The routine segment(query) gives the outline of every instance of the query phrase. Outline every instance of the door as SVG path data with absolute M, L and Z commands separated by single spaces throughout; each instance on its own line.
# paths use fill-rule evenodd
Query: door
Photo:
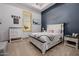
M 7 32 L 6 27 L 4 24 L 0 24 L 0 41 L 2 41 L 7 40 L 8 36 L 8 32 L 7 34 L 8 30 Z
M 3 34 L 2 31 L 3 33 L 2 28 L 2 24 L 0 22 L 0 41 L 2 41 L 2 36 Z

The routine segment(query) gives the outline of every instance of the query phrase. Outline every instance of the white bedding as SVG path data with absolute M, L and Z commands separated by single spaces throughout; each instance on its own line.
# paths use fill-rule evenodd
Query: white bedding
M 58 34 L 58 33 L 38 32 L 38 33 L 32 33 L 32 35 L 30 35 L 35 37 L 38 38 L 39 36 L 42 36 L 40 37 L 40 40 L 42 40 L 48 42 L 48 43 L 51 42 L 51 40 L 53 40 L 53 37 L 54 37 L 54 40 L 56 40 L 56 41 L 60 39 L 56 39 L 56 38 L 60 38 L 61 37 L 61 34 Z M 51 40 L 48 37 L 51 37 Z M 47 36 L 49 36 L 47 37 Z
M 41 32 L 37 33 L 32 33 L 32 35 L 30 36 L 37 37 L 42 36 L 39 38 L 39 40 L 41 40 L 42 41 L 43 39 L 43 42 L 45 41 L 45 43 L 42 43 L 42 42 L 38 41 L 38 37 L 37 39 L 32 39 L 31 42 L 41 50 L 43 54 L 44 54 L 46 50 L 47 50 L 53 46 L 59 43 L 60 41 L 61 43 L 60 36 L 61 38 L 61 34 L 57 34 L 45 32 Z M 53 37 L 54 36 L 53 40 L 51 40 L 46 36 L 50 36 Z
M 31 40 L 32 43 L 39 48 L 42 52 L 44 54 L 46 50 L 47 50 L 53 46 L 55 46 L 57 44 L 63 41 L 63 24 L 57 24 L 56 25 L 54 24 L 54 25 L 49 25 L 47 26 L 47 32 L 37 32 L 37 33 L 32 33 L 31 36 L 35 37 L 34 39 Z M 43 41 L 43 42 L 40 42 L 39 40 Z M 51 40 L 48 38 L 51 37 Z M 39 36 L 40 38 L 38 38 Z M 35 38 L 37 38 L 36 40 Z M 38 40 L 38 39 L 40 39 Z M 41 37 L 40 37 L 41 36 Z M 44 42 L 45 41 L 45 42 Z
M 43 32 L 38 32 L 36 33 L 32 33 L 32 35 L 62 35 L 59 33 L 55 33 Z

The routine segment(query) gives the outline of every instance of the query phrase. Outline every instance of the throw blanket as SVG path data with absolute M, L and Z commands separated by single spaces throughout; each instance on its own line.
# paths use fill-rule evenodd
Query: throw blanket
M 53 35 L 31 35 L 31 37 L 43 43 L 45 42 L 49 42 L 48 43 L 54 40 L 55 38 L 55 36 Z
M 37 37 L 38 39 L 45 36 L 48 38 L 49 38 L 50 42 L 51 41 L 53 40 L 55 36 L 51 35 L 52 36 L 48 35 L 41 35 Z

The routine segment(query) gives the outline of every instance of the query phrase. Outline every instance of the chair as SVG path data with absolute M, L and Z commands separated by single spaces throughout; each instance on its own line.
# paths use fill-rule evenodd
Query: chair
M 7 50 L 8 41 L 4 41 L 0 42 L 0 56 L 3 56 L 7 54 L 6 50 Z

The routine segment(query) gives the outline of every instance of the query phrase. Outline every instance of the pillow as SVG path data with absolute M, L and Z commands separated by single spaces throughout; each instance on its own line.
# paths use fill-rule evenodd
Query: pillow
M 61 30 L 54 30 L 54 33 L 61 33 Z
M 54 33 L 54 30 L 48 30 L 48 32 L 50 32 Z
M 46 36 L 42 36 L 38 38 L 39 41 L 40 39 L 40 41 L 49 43 L 50 41 L 48 37 Z

